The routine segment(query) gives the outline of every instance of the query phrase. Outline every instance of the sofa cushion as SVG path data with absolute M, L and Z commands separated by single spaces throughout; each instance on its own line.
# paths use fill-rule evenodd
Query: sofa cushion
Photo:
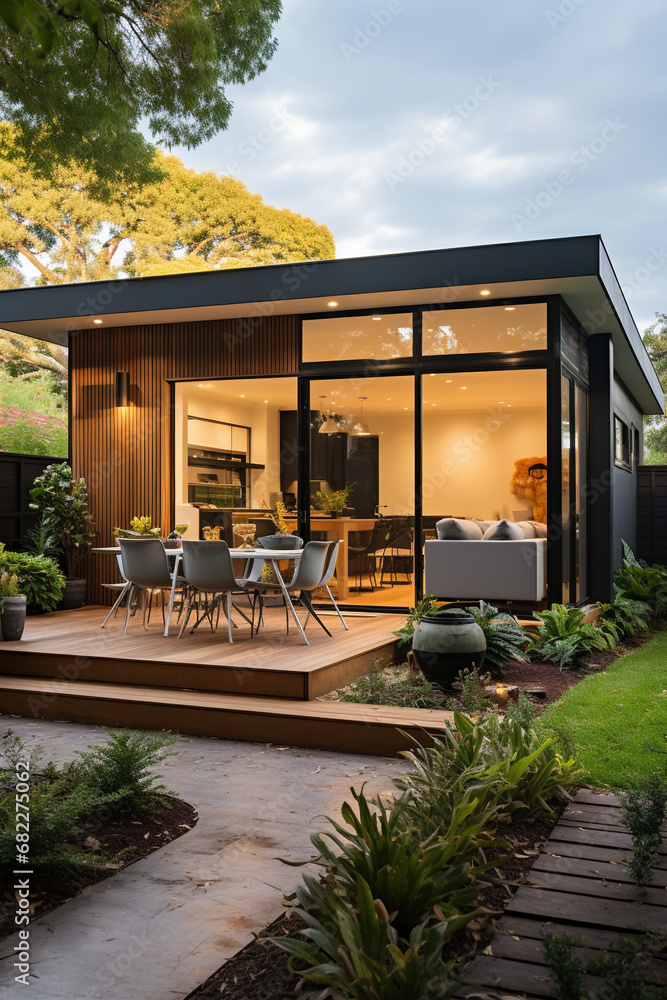
M 475 522 L 456 518 L 443 518 L 436 523 L 436 531 L 438 539 L 445 540 L 481 540 L 483 536 L 482 530 Z
M 479 526 L 483 534 L 491 525 L 496 524 L 496 520 L 483 520 L 475 519 L 475 523 Z
M 535 528 L 532 522 L 528 521 L 519 521 L 514 523 L 522 529 L 525 538 L 532 538 L 537 537 Z
M 483 540 L 522 540 L 525 538 L 523 530 L 519 525 L 509 521 L 504 519 L 494 523 L 483 535 Z
M 535 521 L 528 522 L 532 525 L 535 531 L 535 536 L 539 538 L 547 538 L 547 525 L 543 523 Z

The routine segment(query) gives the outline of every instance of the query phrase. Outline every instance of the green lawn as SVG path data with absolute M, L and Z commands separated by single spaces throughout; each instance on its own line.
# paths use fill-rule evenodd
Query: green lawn
M 546 710 L 541 718 L 542 725 L 562 733 L 569 745 L 567 751 L 575 754 L 586 770 L 586 781 L 591 784 L 616 788 L 628 788 L 641 774 L 645 775 L 656 769 L 667 772 L 667 631 L 662 631 L 638 650 L 618 659 L 602 673 L 592 675 L 564 694 L 561 700 Z M 661 755 L 649 751 L 650 746 L 662 751 Z

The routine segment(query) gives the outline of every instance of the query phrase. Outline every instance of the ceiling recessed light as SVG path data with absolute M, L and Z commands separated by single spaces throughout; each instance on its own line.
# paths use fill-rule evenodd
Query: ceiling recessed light
M 435 373 L 430 373 L 430 377 L 435 377 Z
M 245 398 L 245 394 L 240 394 L 240 398 Z
M 338 302 L 336 301 L 330 301 L 326 304 L 330 307 L 334 307 L 338 305 Z
M 491 294 L 490 290 L 486 289 L 480 291 L 480 295 L 485 296 L 487 296 Z
M 95 324 L 102 324 L 103 320 L 101 319 L 94 319 L 93 322 Z
M 505 401 L 499 401 L 498 405 L 504 405 Z
M 407 412 L 408 408 L 407 405 L 405 408 L 404 406 L 404 410 L 406 410 Z
M 270 400 L 266 399 L 265 398 L 264 403 L 268 403 L 269 401 Z
M 430 405 L 435 406 L 436 406 L 436 403 L 433 403 Z
M 468 388 L 465 386 L 460 386 L 461 390 L 465 390 Z
M 505 311 L 514 311 L 515 309 L 515 307 L 505 307 Z
M 373 316 L 372 319 L 374 321 L 379 321 L 383 318 L 380 316 Z
M 505 404 L 509 407 L 511 407 L 512 404 Z
M 451 379 L 447 379 L 446 381 L 447 383 L 451 383 L 452 381 Z

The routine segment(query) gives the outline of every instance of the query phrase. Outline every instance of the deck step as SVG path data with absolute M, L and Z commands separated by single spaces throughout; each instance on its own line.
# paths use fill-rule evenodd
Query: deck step
M 3 714 L 103 725 L 155 730 L 167 730 L 201 736 L 211 736 L 251 742 L 279 743 L 294 746 L 392 756 L 411 746 L 410 736 L 425 742 L 428 733 L 442 735 L 445 722 L 453 721 L 453 712 L 331 702 L 311 702 L 290 699 L 216 693 L 207 691 L 179 690 L 122 684 L 0 675 L 0 710 Z

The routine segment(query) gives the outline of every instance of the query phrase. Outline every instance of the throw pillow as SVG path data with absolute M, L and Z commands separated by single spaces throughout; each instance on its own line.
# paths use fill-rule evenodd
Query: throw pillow
M 477 520 L 476 518 L 475 522 L 480 528 L 483 534 L 493 523 L 494 525 L 496 522 L 492 520 Z
M 547 525 L 543 523 L 536 521 L 530 521 L 529 523 L 534 527 L 536 537 L 541 538 L 547 538 Z
M 522 529 L 525 538 L 532 538 L 536 537 L 536 531 L 534 525 L 529 521 L 519 521 L 515 524 Z
M 483 535 L 483 540 L 515 540 L 524 539 L 524 533 L 520 526 L 505 519 L 494 523 Z
M 436 523 L 436 531 L 438 539 L 457 540 L 481 540 L 483 536 L 482 530 L 475 522 L 454 518 L 443 518 Z

